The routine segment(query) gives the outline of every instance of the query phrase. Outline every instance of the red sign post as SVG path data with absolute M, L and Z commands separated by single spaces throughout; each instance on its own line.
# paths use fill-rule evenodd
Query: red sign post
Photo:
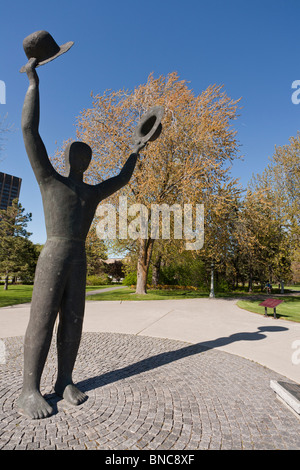
M 275 299 L 267 299 L 258 305 L 266 307 L 265 308 L 265 316 L 268 316 L 267 312 L 267 308 L 273 308 L 274 310 L 274 318 L 277 318 L 276 313 L 276 307 L 283 302 L 283 300 Z

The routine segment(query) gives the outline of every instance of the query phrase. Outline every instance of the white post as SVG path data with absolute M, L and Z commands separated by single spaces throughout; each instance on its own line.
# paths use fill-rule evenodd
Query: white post
M 214 287 L 214 265 L 212 262 L 211 267 L 211 285 L 209 297 L 212 298 L 216 297 L 215 296 Z
M 0 340 L 0 364 L 5 364 L 6 362 L 6 348 L 5 344 L 3 340 Z

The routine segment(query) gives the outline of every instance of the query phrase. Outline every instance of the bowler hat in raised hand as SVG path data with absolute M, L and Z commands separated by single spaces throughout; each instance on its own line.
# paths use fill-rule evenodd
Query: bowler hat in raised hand
M 136 144 L 140 143 L 141 144 L 145 144 L 149 141 L 155 141 L 159 136 L 162 130 L 162 126 L 161 121 L 163 117 L 164 113 L 164 108 L 161 106 L 155 106 L 148 111 L 141 119 L 136 128 L 133 134 L 133 143 Z
M 62 54 L 68 51 L 74 42 L 70 41 L 60 46 L 57 44 L 53 38 L 47 31 L 42 30 L 33 33 L 26 37 L 23 42 L 23 47 L 28 60 L 32 58 L 37 58 L 37 67 L 53 60 Z M 23 66 L 19 72 L 25 72 L 25 66 Z

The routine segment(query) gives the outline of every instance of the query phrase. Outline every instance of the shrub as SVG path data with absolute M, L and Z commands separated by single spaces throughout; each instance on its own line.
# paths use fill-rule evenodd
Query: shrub
M 136 272 L 131 272 L 127 274 L 122 282 L 123 285 L 129 286 L 136 285 L 137 281 L 137 272 L 135 271 Z
M 137 280 L 137 271 L 133 271 L 128 273 L 127 274 L 122 282 L 122 284 L 126 285 L 127 286 L 136 286 Z M 152 283 L 151 282 L 151 278 L 152 274 L 151 270 L 149 270 L 148 275 L 148 284 Z
M 104 274 L 100 275 L 93 275 L 87 276 L 87 279 L 86 284 L 90 286 L 106 285 L 110 283 L 110 280 L 108 276 Z

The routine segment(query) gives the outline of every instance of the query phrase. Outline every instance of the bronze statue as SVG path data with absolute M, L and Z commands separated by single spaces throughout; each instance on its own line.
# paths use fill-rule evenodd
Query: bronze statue
M 27 73 L 29 84 L 24 103 L 22 114 L 22 128 L 25 147 L 42 195 L 47 235 L 47 240 L 40 255 L 36 269 L 29 324 L 26 331 L 24 345 L 24 370 L 23 387 L 17 403 L 20 412 L 34 419 L 47 417 L 52 413 L 52 409 L 40 392 L 40 381 L 52 338 L 55 321 L 59 313 L 59 323 L 57 335 L 58 370 L 55 392 L 72 404 L 77 405 L 83 403 L 87 397 L 73 383 L 72 374 L 81 338 L 85 302 L 86 268 L 85 241 L 97 207 L 100 202 L 127 184 L 132 176 L 139 152 L 155 132 L 158 137 L 161 130 L 160 121 L 162 114 L 154 122 L 152 113 L 150 126 L 143 122 L 144 133 L 140 133 L 135 140 L 135 147 L 119 174 L 97 185 L 89 185 L 83 182 L 83 174 L 88 167 L 92 156 L 92 149 L 84 142 L 73 142 L 65 149 L 65 162 L 68 172 L 68 176 L 62 176 L 52 167 L 39 132 L 39 79 L 35 68 L 51 60 L 67 50 L 72 44 L 60 49 L 50 35 L 42 31 L 35 33 L 24 41 L 24 49 L 29 60 L 21 70 Z

